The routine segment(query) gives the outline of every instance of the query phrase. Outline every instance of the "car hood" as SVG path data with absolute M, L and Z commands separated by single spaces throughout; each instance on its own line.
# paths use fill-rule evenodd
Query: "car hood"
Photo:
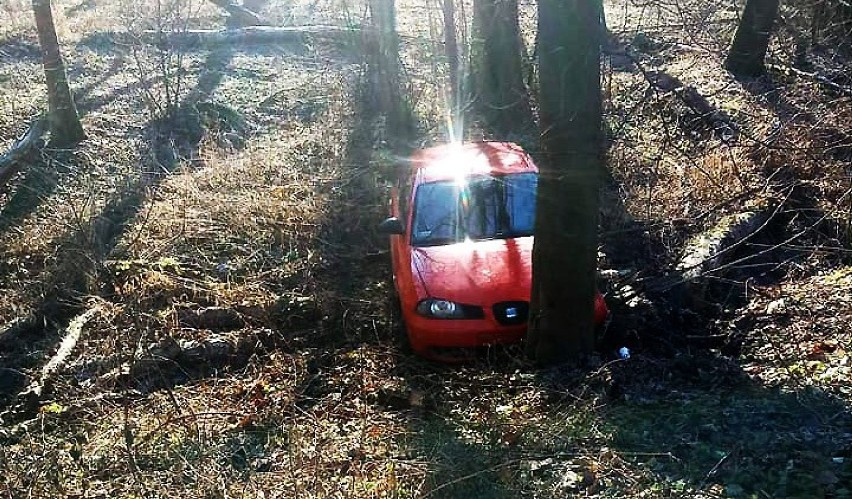
M 520 238 L 470 241 L 449 245 L 412 248 L 412 271 L 429 296 L 468 304 L 487 306 L 500 301 L 529 300 L 530 289 L 533 236 Z

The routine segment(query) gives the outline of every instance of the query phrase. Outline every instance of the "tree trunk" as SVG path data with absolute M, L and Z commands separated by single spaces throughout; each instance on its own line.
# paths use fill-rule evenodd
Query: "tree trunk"
M 450 100 L 451 116 L 455 117 L 459 114 L 461 106 L 460 94 L 461 94 L 459 75 L 459 56 L 458 45 L 456 35 L 455 9 L 454 0 L 443 0 L 444 36 L 446 54 L 448 61 L 450 85 Z
M 594 308 L 597 255 L 598 193 L 599 178 L 605 167 L 603 149 L 601 86 L 600 82 L 601 0 L 539 0 L 539 38 L 540 118 L 542 154 L 537 198 L 530 322 L 527 347 L 528 354 L 542 364 L 579 357 L 595 348 Z
M 57 147 L 65 147 L 73 145 L 85 139 L 85 134 L 81 124 L 74 101 L 71 94 L 54 24 L 50 0 L 32 0 L 32 6 L 40 43 L 48 93 L 50 140 L 51 145 Z
M 411 134 L 412 120 L 403 96 L 399 74 L 399 39 L 396 29 L 394 0 L 370 0 L 369 5 L 373 29 L 367 33 L 369 45 L 367 50 L 370 84 L 372 99 L 381 114 L 385 115 L 387 128 L 393 140 L 406 140 Z
M 779 0 L 747 0 L 743 14 L 725 63 L 726 69 L 739 76 L 755 77 L 765 74 L 764 62 L 774 22 L 778 12 Z
M 474 0 L 474 33 L 471 50 L 471 63 L 473 75 L 473 82 L 477 108 L 491 130 L 501 136 L 514 132 L 523 132 L 532 129 L 533 121 L 527 88 L 524 83 L 522 57 L 523 49 L 518 22 L 517 0 Z
M 816 45 L 820 40 L 820 33 L 823 27 L 825 8 L 825 1 L 818 1 L 813 4 L 812 9 L 810 37 L 810 46 Z

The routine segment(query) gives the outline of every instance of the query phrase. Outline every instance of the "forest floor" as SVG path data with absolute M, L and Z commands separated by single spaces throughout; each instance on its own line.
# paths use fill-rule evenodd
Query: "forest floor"
M 406 354 L 395 337 L 386 242 L 373 228 L 386 212 L 386 181 L 399 159 L 388 148 L 389 133 L 364 99 L 363 66 L 352 46 L 325 42 L 201 49 L 167 60 L 177 110 L 171 120 L 155 115 L 167 98 L 157 51 L 114 37 L 147 15 L 135 2 L 55 0 L 56 22 L 88 139 L 73 151 L 46 149 L 0 192 L 0 325 L 34 317 L 12 341 L 0 341 L 0 492 L 7 496 L 127 497 L 852 497 L 852 138 L 851 58 L 826 45 L 813 47 L 807 71 L 791 62 L 795 51 L 785 42 L 798 27 L 790 16 L 771 51 L 770 79 L 739 82 L 719 67 L 737 14 L 702 1 L 644 6 L 621 0 L 608 3 L 607 20 L 613 36 L 604 74 L 611 174 L 603 193 L 601 269 L 617 276 L 605 286 L 616 330 L 634 354 L 625 360 L 604 351 L 581 366 L 534 367 L 517 347 L 489 349 L 464 366 L 443 366 Z M 399 1 L 406 91 L 419 121 L 420 145 L 445 140 L 445 73 L 439 11 L 419 2 Z M 28 14 L 28 1 L 5 2 L 0 11 L 0 146 L 9 146 L 45 105 L 38 45 Z M 687 242 L 729 214 L 767 208 L 771 216 L 758 235 L 740 244 L 725 271 L 706 276 L 701 300 L 681 300 L 666 287 Z M 271 1 L 263 12 L 277 24 L 353 25 L 364 12 L 339 2 L 289 3 Z M 73 318 L 91 309 L 79 341 L 31 414 L 22 414 L 20 393 L 39 377 Z M 724 123 L 700 113 L 658 83 L 665 74 L 696 90 Z M 200 3 L 191 13 L 190 26 L 219 28 L 224 22 L 216 11 Z M 531 34 L 533 4 L 522 3 L 523 26 Z

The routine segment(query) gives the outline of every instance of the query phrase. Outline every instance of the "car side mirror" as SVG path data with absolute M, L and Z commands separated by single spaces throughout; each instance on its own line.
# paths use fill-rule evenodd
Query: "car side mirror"
M 379 224 L 378 229 L 380 233 L 388 235 L 403 235 L 405 231 L 401 221 L 396 217 L 390 217 Z

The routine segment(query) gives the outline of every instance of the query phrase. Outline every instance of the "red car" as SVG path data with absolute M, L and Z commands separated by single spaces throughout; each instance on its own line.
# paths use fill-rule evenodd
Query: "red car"
M 444 358 L 451 349 L 520 341 L 526 332 L 529 307 L 536 192 L 539 171 L 530 157 L 516 144 L 499 141 L 444 145 L 417 151 L 412 157 L 410 168 L 403 172 L 392 191 L 391 216 L 380 225 L 380 231 L 390 235 L 394 283 L 410 345 L 415 352 L 433 358 Z M 609 311 L 599 292 L 596 298 L 595 320 L 602 326 Z

